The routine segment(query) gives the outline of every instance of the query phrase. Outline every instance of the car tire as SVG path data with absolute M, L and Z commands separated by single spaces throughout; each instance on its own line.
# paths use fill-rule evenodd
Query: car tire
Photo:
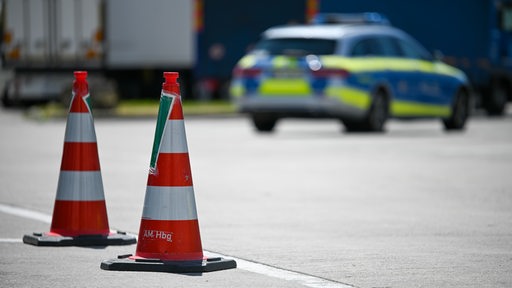
M 389 104 L 387 98 L 385 94 L 382 90 L 378 90 L 375 94 L 373 98 L 373 102 L 366 120 L 366 126 L 368 127 L 369 131 L 380 132 L 384 131 L 384 127 L 387 120 L 389 116 Z
M 384 131 L 384 127 L 387 120 L 389 116 L 389 103 L 385 93 L 383 90 L 377 90 L 374 94 L 372 103 L 368 112 L 366 116 L 361 120 L 351 120 L 343 119 L 342 121 L 344 125 L 347 132 L 380 132 Z
M 274 129 L 278 119 L 276 116 L 268 114 L 264 114 L 256 113 L 257 114 L 252 114 L 252 120 L 255 127 L 259 132 L 272 132 Z
M 461 90 L 458 92 L 452 107 L 451 115 L 449 118 L 443 119 L 443 123 L 446 130 L 460 130 L 464 129 L 465 124 L 469 116 L 470 109 L 469 100 L 469 94 L 465 91 Z
M 361 121 L 357 121 L 345 119 L 342 119 L 342 122 L 345 128 L 345 131 L 348 132 L 360 132 L 364 130 L 362 126 L 362 125 Z

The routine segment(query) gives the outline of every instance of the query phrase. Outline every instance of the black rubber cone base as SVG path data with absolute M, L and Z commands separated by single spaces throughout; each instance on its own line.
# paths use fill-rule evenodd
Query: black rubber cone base
M 23 240 L 24 243 L 38 246 L 98 246 L 121 245 L 128 245 L 136 243 L 136 237 L 121 231 L 117 231 L 117 233 L 111 233 L 107 236 L 101 235 L 84 235 L 75 237 L 54 235 L 42 233 L 34 233 L 31 235 L 24 235 Z
M 226 259 L 219 257 L 208 258 L 201 261 L 164 261 L 157 259 L 133 259 L 127 258 L 132 255 L 121 255 L 116 259 L 106 260 L 102 262 L 100 267 L 104 270 L 121 271 L 135 271 L 158 272 L 181 273 L 195 273 L 210 272 L 236 268 L 237 265 L 235 261 L 231 259 Z

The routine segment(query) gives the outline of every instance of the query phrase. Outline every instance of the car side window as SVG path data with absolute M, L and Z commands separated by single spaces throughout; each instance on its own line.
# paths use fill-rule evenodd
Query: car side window
M 382 50 L 379 43 L 376 38 L 364 38 L 360 40 L 353 46 L 351 53 L 349 54 L 354 57 L 376 56 L 382 55 Z
M 386 36 L 384 36 L 378 39 L 382 48 L 383 54 L 384 56 L 391 57 L 403 57 L 403 54 L 401 49 L 395 38 L 390 37 Z
M 431 60 L 432 58 L 429 54 L 420 47 L 414 43 L 410 41 L 408 41 L 404 39 L 396 39 L 397 42 L 399 46 L 402 51 L 403 57 L 414 59 L 416 59 Z

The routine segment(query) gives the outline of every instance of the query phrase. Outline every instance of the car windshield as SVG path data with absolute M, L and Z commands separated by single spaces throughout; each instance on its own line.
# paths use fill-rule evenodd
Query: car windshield
M 253 51 L 255 53 L 262 53 L 272 55 L 291 55 L 300 56 L 313 54 L 314 55 L 325 55 L 334 54 L 336 42 L 335 40 L 327 39 L 298 38 L 275 38 L 273 39 L 265 39 L 257 43 Z

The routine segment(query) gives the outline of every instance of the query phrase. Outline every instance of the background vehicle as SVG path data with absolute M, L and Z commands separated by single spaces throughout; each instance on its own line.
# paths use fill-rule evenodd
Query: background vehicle
M 148 0 L 144 1 L 130 0 L 1 0 L 2 64 L 3 74 L 9 76 L 8 89 L 0 92 L 4 104 L 26 101 L 46 101 L 68 95 L 71 69 L 87 69 L 90 73 L 90 83 L 97 95 L 94 99 L 103 101 L 105 106 L 114 105 L 117 98 L 145 98 L 158 94 L 163 70 L 180 71 L 183 94 L 186 99 L 227 99 L 227 89 L 232 69 L 238 60 L 257 42 L 260 32 L 269 27 L 289 23 L 305 23 L 317 13 L 358 13 L 368 11 L 380 12 L 392 19 L 392 23 L 415 37 L 430 51 L 438 49 L 445 54 L 444 61 L 463 70 L 469 78 L 476 92 L 477 105 L 482 106 L 492 115 L 502 115 L 506 102 L 512 98 L 511 55 L 511 0 L 402 1 L 398 0 L 379 1 L 373 0 L 348 1 L 328 0 L 282 0 L 279 13 L 269 13 L 268 8 L 275 3 L 271 0 L 249 1 L 217 0 L 213 1 L 195 0 Z M 163 14 L 167 17 L 153 17 Z
M 231 90 L 237 101 L 241 111 L 250 114 L 256 128 L 260 131 L 272 131 L 278 119 L 288 117 L 325 117 L 341 119 L 348 131 L 382 131 L 388 116 L 401 118 L 432 117 L 442 118 L 446 129 L 462 129 L 469 114 L 470 87 L 463 72 L 437 60 L 411 37 L 402 31 L 386 24 L 388 21 L 379 14 L 369 13 L 357 15 L 340 15 L 348 24 L 303 25 L 271 28 L 265 31 L 261 40 L 250 54 L 241 59 L 235 69 Z
M 120 98 L 141 98 L 154 97 L 160 93 L 162 71 L 179 71 L 183 97 L 190 99 L 213 99 L 228 98 L 225 91 L 231 75 L 232 68 L 237 61 L 257 39 L 260 31 L 270 26 L 292 22 L 306 22 L 306 1 L 284 0 L 280 3 L 288 8 L 277 13 L 267 13 L 271 0 L 241 2 L 225 0 L 208 1 L 200 0 L 73 0 L 2 0 L 1 4 L 2 60 L 3 68 L 13 72 L 1 96 L 5 106 L 19 102 L 35 102 L 69 98 L 73 70 L 84 69 L 89 70 L 89 83 L 99 106 L 112 107 Z
M 365 0 L 353 1 L 319 0 L 317 4 L 319 13 L 359 13 L 367 11 L 373 11 L 381 13 L 389 17 L 393 25 L 402 29 L 417 39 L 430 51 L 439 50 L 444 54 L 443 61 L 464 71 L 470 80 L 476 92 L 477 106 L 482 106 L 490 115 L 499 115 L 503 114 L 506 103 L 512 99 L 512 0 L 460 0 L 444 1 L 440 0 L 422 1 L 412 1 L 390 0 L 385 1 Z

